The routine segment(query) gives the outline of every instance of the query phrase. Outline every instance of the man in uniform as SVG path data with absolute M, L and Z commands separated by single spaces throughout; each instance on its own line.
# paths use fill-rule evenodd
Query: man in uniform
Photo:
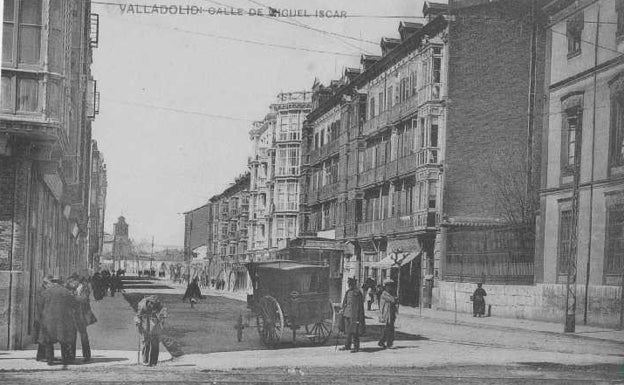
M 351 350 L 352 354 L 358 352 L 360 347 L 360 341 L 359 336 L 364 333 L 365 328 L 364 301 L 364 297 L 362 293 L 357 287 L 357 280 L 354 278 L 348 278 L 348 285 L 349 287 L 345 294 L 342 305 L 341 313 L 344 319 L 346 338 L 345 346 L 339 350 Z M 353 349 L 350 348 L 353 341 Z

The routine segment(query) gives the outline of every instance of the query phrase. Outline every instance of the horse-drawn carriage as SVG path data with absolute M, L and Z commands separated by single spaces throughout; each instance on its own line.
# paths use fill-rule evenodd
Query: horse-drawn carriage
M 253 295 L 249 296 L 248 303 L 254 313 L 259 335 L 266 347 L 276 347 L 282 338 L 285 328 L 291 329 L 294 342 L 297 330 L 304 328 L 306 337 L 314 344 L 321 344 L 327 341 L 333 331 L 335 320 L 335 310 L 329 299 L 328 287 L 329 271 L 329 266 L 311 263 L 303 263 L 285 260 L 276 260 L 264 262 L 254 262 L 246 264 L 253 286 Z

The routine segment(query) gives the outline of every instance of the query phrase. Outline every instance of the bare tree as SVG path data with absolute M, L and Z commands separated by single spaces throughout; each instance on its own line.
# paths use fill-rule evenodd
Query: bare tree
M 538 187 L 535 175 L 530 171 L 526 158 L 519 150 L 515 152 L 497 153 L 489 164 L 490 184 L 496 208 L 503 220 L 512 226 L 523 227 L 529 232 L 535 235 L 535 220 L 539 204 Z

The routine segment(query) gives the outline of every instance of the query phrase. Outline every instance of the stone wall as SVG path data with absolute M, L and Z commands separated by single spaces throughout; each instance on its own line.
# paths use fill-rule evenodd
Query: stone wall
M 497 285 L 483 286 L 487 293 L 486 304 L 492 306 L 492 316 L 499 317 L 541 320 L 563 323 L 565 311 L 566 289 L 566 284 L 538 284 L 533 286 Z M 589 286 L 588 324 L 597 326 L 616 327 L 619 323 L 621 295 L 621 289 L 616 286 Z M 440 281 L 434 289 L 433 309 L 454 311 L 455 307 L 455 297 L 457 302 L 457 312 L 472 313 L 472 304 L 469 299 L 476 287 L 475 283 L 459 283 Z M 583 285 L 577 285 L 577 324 L 582 324 L 583 316 L 585 289 Z

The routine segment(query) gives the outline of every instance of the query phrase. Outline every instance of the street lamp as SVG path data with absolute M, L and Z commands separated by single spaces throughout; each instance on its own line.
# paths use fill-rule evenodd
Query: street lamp
M 394 249 L 390 257 L 392 259 L 393 263 L 398 269 L 397 278 L 397 298 L 398 300 L 397 309 L 400 304 L 400 288 L 401 268 L 401 264 L 410 253 L 404 253 L 402 249 L 398 248 Z

